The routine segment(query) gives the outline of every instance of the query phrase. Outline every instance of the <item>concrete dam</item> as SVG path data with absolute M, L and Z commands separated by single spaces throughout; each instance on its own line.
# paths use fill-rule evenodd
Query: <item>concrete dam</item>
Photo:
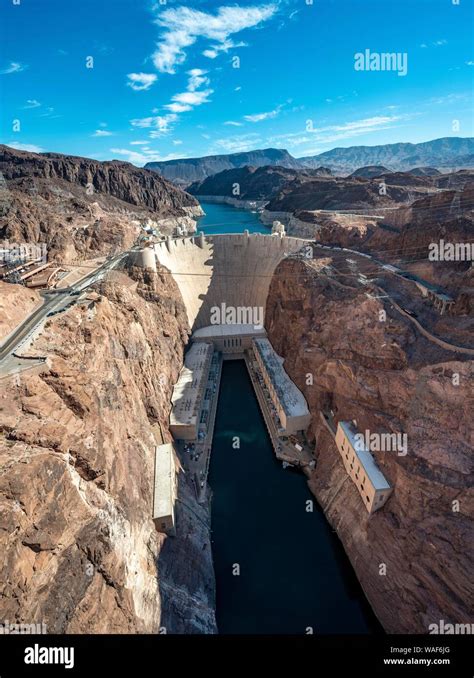
M 180 290 L 186 309 L 189 323 L 192 331 L 211 325 L 211 309 L 224 304 L 228 307 L 241 308 L 241 307 L 262 308 L 264 314 L 271 279 L 278 264 L 284 258 L 301 250 L 308 241 L 300 238 L 266 234 L 244 232 L 240 234 L 227 234 L 207 236 L 201 235 L 166 240 L 154 245 L 155 254 L 159 263 L 169 269 Z

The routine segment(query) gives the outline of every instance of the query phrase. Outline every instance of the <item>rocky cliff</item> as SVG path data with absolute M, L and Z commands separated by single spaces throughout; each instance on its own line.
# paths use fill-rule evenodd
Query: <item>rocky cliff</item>
M 207 509 L 197 505 L 193 489 L 181 470 L 179 477 L 177 516 L 178 536 L 173 539 L 156 532 L 151 516 L 155 445 L 171 439 L 168 429 L 171 392 L 181 367 L 187 335 L 186 314 L 178 292 L 169 275 L 132 269 L 129 275 L 119 271 L 86 296 L 86 300 L 63 315 L 51 319 L 34 346 L 34 354 L 51 356 L 51 367 L 38 376 L 25 373 L 0 383 L 0 562 L 3 575 L 0 585 L 0 618 L 14 622 L 45 623 L 49 633 L 154 633 L 160 632 L 215 633 L 214 584 Z M 11 304 L 16 304 L 15 285 L 9 285 L 10 295 Z
M 121 161 L 102 162 L 80 157 L 51 154 L 33 154 L 0 145 L 0 238 L 16 242 L 40 242 L 47 243 L 50 255 L 69 260 L 76 258 L 90 258 L 95 255 L 130 246 L 138 235 L 140 223 L 151 219 L 165 234 L 171 232 L 173 226 L 181 221 L 189 227 L 191 218 L 202 213 L 197 200 L 156 174 Z
M 388 633 L 427 633 L 429 623 L 444 621 L 466 623 L 472 621 L 470 599 L 470 559 L 465 545 L 472 542 L 474 499 L 472 488 L 472 414 L 474 386 L 474 362 L 461 355 L 444 351 L 421 336 L 382 299 L 366 296 L 367 289 L 350 277 L 324 274 L 323 267 L 332 261 L 316 259 L 310 262 L 294 259 L 283 261 L 276 270 L 270 289 L 266 312 L 268 334 L 277 352 L 285 358 L 286 369 L 304 393 L 312 414 L 311 435 L 315 442 L 316 465 L 308 484 L 341 540 L 373 608 Z M 375 453 L 377 462 L 395 490 L 383 509 L 369 517 L 356 489 L 346 473 L 334 440 L 320 418 L 320 412 L 333 410 L 336 420 L 356 420 L 360 431 L 407 433 L 408 453 L 404 457 L 392 452 Z M 388 315 L 384 323 L 378 319 L 384 307 Z

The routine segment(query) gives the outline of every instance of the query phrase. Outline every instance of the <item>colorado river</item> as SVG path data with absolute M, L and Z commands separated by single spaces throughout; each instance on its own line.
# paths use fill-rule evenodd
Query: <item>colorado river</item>
M 243 360 L 224 362 L 211 461 L 209 483 L 212 489 L 212 539 L 217 591 L 217 625 L 220 633 L 305 634 L 310 627 L 314 633 L 366 633 L 381 630 L 369 606 L 342 547 L 308 489 L 305 476 L 284 468 L 275 457 Z M 308 501 L 313 501 L 313 513 L 306 510 Z

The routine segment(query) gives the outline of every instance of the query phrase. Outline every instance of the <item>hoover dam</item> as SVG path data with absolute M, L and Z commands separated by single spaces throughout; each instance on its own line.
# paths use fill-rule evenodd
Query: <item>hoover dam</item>
M 186 308 L 189 324 L 193 332 L 211 324 L 212 309 L 224 304 L 230 308 L 259 308 L 264 313 L 270 284 L 274 271 L 282 259 L 301 250 L 307 241 L 300 238 L 257 233 L 251 234 L 247 231 L 240 234 L 224 234 L 208 236 L 201 235 L 173 239 L 169 238 L 154 246 L 157 261 L 170 271 L 179 288 Z

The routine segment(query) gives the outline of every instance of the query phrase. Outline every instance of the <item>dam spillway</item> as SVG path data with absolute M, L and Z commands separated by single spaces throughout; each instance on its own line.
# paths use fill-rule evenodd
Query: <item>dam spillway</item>
M 154 248 L 157 261 L 170 271 L 179 288 L 187 311 L 188 321 L 192 331 L 210 325 L 212 309 L 224 305 L 235 308 L 245 307 L 265 309 L 270 284 L 274 271 L 282 259 L 301 250 L 308 241 L 300 238 L 244 232 L 237 234 L 225 234 L 206 236 L 201 235 L 171 239 L 155 244 Z

